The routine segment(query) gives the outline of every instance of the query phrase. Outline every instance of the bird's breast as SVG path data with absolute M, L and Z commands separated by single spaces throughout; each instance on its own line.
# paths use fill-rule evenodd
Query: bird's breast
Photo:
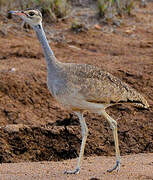
M 48 77 L 47 80 L 47 86 L 52 95 L 52 96 L 56 98 L 58 96 L 64 95 L 64 94 L 66 90 L 66 81 L 64 79 L 55 77 L 53 78 Z

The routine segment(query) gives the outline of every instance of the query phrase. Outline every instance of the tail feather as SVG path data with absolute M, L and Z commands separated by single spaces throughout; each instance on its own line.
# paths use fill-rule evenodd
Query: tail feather
M 129 92 L 128 101 L 132 103 L 134 106 L 146 109 L 150 108 L 149 107 L 149 105 L 147 101 L 142 95 L 137 92 L 132 90 L 133 91 Z

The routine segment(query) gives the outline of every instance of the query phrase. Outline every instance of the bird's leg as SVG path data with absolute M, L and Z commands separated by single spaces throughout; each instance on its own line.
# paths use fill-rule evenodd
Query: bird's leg
M 116 162 L 115 166 L 111 169 L 110 169 L 106 171 L 111 172 L 116 169 L 117 169 L 118 172 L 120 168 L 120 153 L 118 141 L 117 125 L 117 122 L 112 118 L 104 111 L 102 111 L 103 116 L 107 119 L 113 132 L 113 135 L 115 144 L 116 158 Z
M 82 139 L 81 147 L 79 156 L 76 168 L 74 169 L 76 170 L 70 171 L 66 171 L 63 173 L 68 174 L 78 174 L 80 172 L 80 168 L 82 160 L 84 153 L 85 145 L 87 138 L 88 133 L 88 129 L 84 118 L 83 119 L 83 114 L 79 112 L 75 112 L 78 117 L 79 117 L 80 125 L 81 125 Z

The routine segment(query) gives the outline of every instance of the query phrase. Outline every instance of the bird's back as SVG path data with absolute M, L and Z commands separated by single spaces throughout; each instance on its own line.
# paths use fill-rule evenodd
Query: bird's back
M 75 98 L 79 99 L 79 101 L 84 100 L 88 102 L 90 102 L 102 104 L 110 104 L 110 105 L 122 103 L 131 103 L 134 105 L 139 106 L 144 108 L 148 108 L 149 106 L 147 102 L 143 96 L 138 93 L 138 92 L 116 77 L 107 72 L 104 71 L 97 67 L 85 64 L 63 63 L 60 64 L 61 68 L 61 73 L 60 78 L 64 77 L 64 79 L 62 89 L 60 89 L 61 92 L 56 94 L 59 94 L 59 99 L 61 93 L 63 97 L 65 96 L 66 98 L 70 97 L 74 99 Z

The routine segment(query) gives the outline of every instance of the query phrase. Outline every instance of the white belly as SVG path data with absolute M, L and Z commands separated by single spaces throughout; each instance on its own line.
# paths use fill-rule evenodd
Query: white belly
M 74 111 L 84 110 L 84 111 L 86 110 L 91 112 L 95 112 L 96 113 L 101 112 L 101 110 L 106 108 L 106 107 L 110 106 L 109 104 L 105 104 L 95 103 L 89 102 L 83 99 L 83 98 L 69 96 L 65 96 L 61 97 L 55 97 L 56 100 L 66 109 L 68 109 Z

